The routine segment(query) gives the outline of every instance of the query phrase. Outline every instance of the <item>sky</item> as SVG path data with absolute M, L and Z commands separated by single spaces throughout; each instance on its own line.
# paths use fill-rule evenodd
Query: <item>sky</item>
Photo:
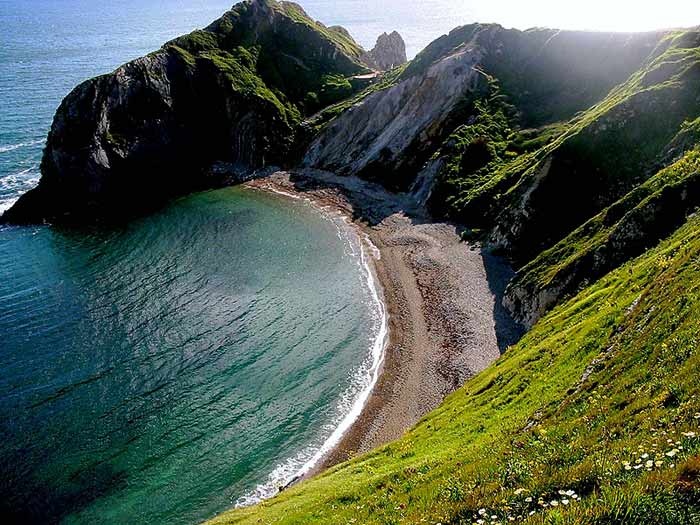
M 545 26 L 563 29 L 581 29 L 605 31 L 644 31 L 672 27 L 683 27 L 700 25 L 700 0 L 591 0 L 577 1 L 555 0 L 534 0 L 520 1 L 492 0 L 484 1 L 462 0 L 453 0 L 454 2 L 472 6 L 472 13 L 481 21 L 495 21 L 504 25 L 523 29 L 535 26 Z
M 607 31 L 645 31 L 663 28 L 700 26 L 700 0 L 584 0 L 578 1 L 554 0 L 297 0 L 311 16 L 328 24 L 344 25 L 364 47 L 371 47 L 379 34 L 384 31 L 398 30 L 406 40 L 409 59 L 433 40 L 457 26 L 475 22 L 495 22 L 507 27 L 526 29 L 531 27 Z

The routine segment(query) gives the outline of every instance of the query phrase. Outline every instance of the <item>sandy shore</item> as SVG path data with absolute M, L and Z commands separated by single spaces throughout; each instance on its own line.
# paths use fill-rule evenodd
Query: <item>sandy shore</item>
M 457 228 L 450 224 L 432 221 L 410 198 L 390 193 L 379 186 L 356 178 L 339 177 L 323 172 L 306 171 L 292 173 L 280 172 L 246 183 L 250 187 L 300 194 L 318 204 L 339 210 L 351 218 L 379 249 L 381 256 L 374 264 L 389 316 L 389 338 L 382 373 L 363 411 L 335 449 L 318 464 L 314 473 L 398 438 L 469 378 L 493 362 L 507 346 L 516 341 L 520 331 L 501 306 L 501 296 L 512 273 L 504 261 L 482 251 L 479 247 L 460 242 Z

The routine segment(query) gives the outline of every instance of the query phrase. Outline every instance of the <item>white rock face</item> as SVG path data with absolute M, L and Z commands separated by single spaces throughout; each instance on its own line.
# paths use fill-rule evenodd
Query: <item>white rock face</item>
M 344 112 L 326 128 L 308 149 L 304 161 L 304 166 L 334 171 L 341 174 L 359 175 L 369 167 L 395 169 L 404 161 L 406 152 L 418 141 L 422 144 L 427 144 L 438 136 L 444 123 L 459 101 L 469 92 L 477 88 L 481 75 L 476 66 L 482 58 L 482 50 L 474 43 L 467 43 L 457 48 L 450 54 L 432 64 L 424 73 L 407 78 L 392 87 L 372 94 L 352 108 Z

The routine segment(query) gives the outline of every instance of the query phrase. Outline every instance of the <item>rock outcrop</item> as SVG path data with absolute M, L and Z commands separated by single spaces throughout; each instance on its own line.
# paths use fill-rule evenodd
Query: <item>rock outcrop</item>
M 483 79 L 477 68 L 483 53 L 474 42 L 467 42 L 449 54 L 438 59 L 423 72 L 400 78 L 395 85 L 371 94 L 360 103 L 347 110 L 327 126 L 311 145 L 304 159 L 305 166 L 325 169 L 348 175 L 359 175 L 367 178 L 380 180 L 389 186 L 401 187 L 411 183 L 410 174 L 422 160 L 421 152 L 428 151 L 432 141 L 440 137 L 453 110 L 466 93 L 476 91 Z
M 375 47 L 363 57 L 367 64 L 380 71 L 387 71 L 404 64 L 407 62 L 406 46 L 404 40 L 396 30 L 389 34 L 384 33 L 378 37 Z
M 289 165 L 296 157 L 296 137 L 304 115 L 318 110 L 321 101 L 327 105 L 350 93 L 353 87 L 342 79 L 368 71 L 360 59 L 364 52 L 346 33 L 332 31 L 310 19 L 297 4 L 260 0 L 250 0 L 240 3 L 206 29 L 172 41 L 154 53 L 120 67 L 112 73 L 85 82 L 72 91 L 60 105 L 50 131 L 41 166 L 42 176 L 39 186 L 22 197 L 2 218 L 8 222 L 77 221 L 108 217 L 115 218 L 148 209 L 173 196 L 226 183 L 226 176 L 208 168 L 217 161 L 236 167 L 237 172 L 251 171 L 268 165 Z

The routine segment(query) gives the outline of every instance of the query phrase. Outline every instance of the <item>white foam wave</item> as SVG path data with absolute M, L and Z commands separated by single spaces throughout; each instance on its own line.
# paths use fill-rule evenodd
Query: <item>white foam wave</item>
M 14 204 L 19 198 L 20 197 L 15 197 L 5 200 L 0 200 L 0 215 L 12 207 Z
M 37 145 L 44 144 L 44 139 L 40 139 L 42 140 L 37 140 L 26 142 L 8 145 L 4 145 L 0 146 L 0 153 L 4 153 L 13 151 L 21 148 L 28 147 L 32 147 Z
M 311 471 L 325 455 L 329 453 L 340 441 L 360 415 L 376 384 L 383 364 L 388 337 L 388 314 L 377 285 L 370 257 L 378 258 L 379 251 L 366 235 L 360 236 L 343 214 L 330 214 L 325 208 L 317 207 L 324 217 L 333 222 L 338 230 L 339 236 L 349 250 L 349 255 L 356 257 L 361 268 L 365 285 L 371 299 L 372 335 L 369 354 L 353 379 L 352 383 L 341 397 L 337 407 L 338 419 L 333 423 L 325 426 L 324 430 L 330 433 L 322 444 L 311 445 L 279 465 L 270 473 L 265 481 L 235 502 L 237 508 L 252 505 L 274 496 L 283 488 Z M 309 202 L 310 199 L 274 188 L 268 188 L 273 192 Z
M 38 183 L 39 179 L 39 173 L 36 172 L 36 166 L 31 167 L 16 173 L 0 178 L 0 187 L 11 190 L 15 189 L 20 190 L 25 190 L 29 187 L 32 187 Z

